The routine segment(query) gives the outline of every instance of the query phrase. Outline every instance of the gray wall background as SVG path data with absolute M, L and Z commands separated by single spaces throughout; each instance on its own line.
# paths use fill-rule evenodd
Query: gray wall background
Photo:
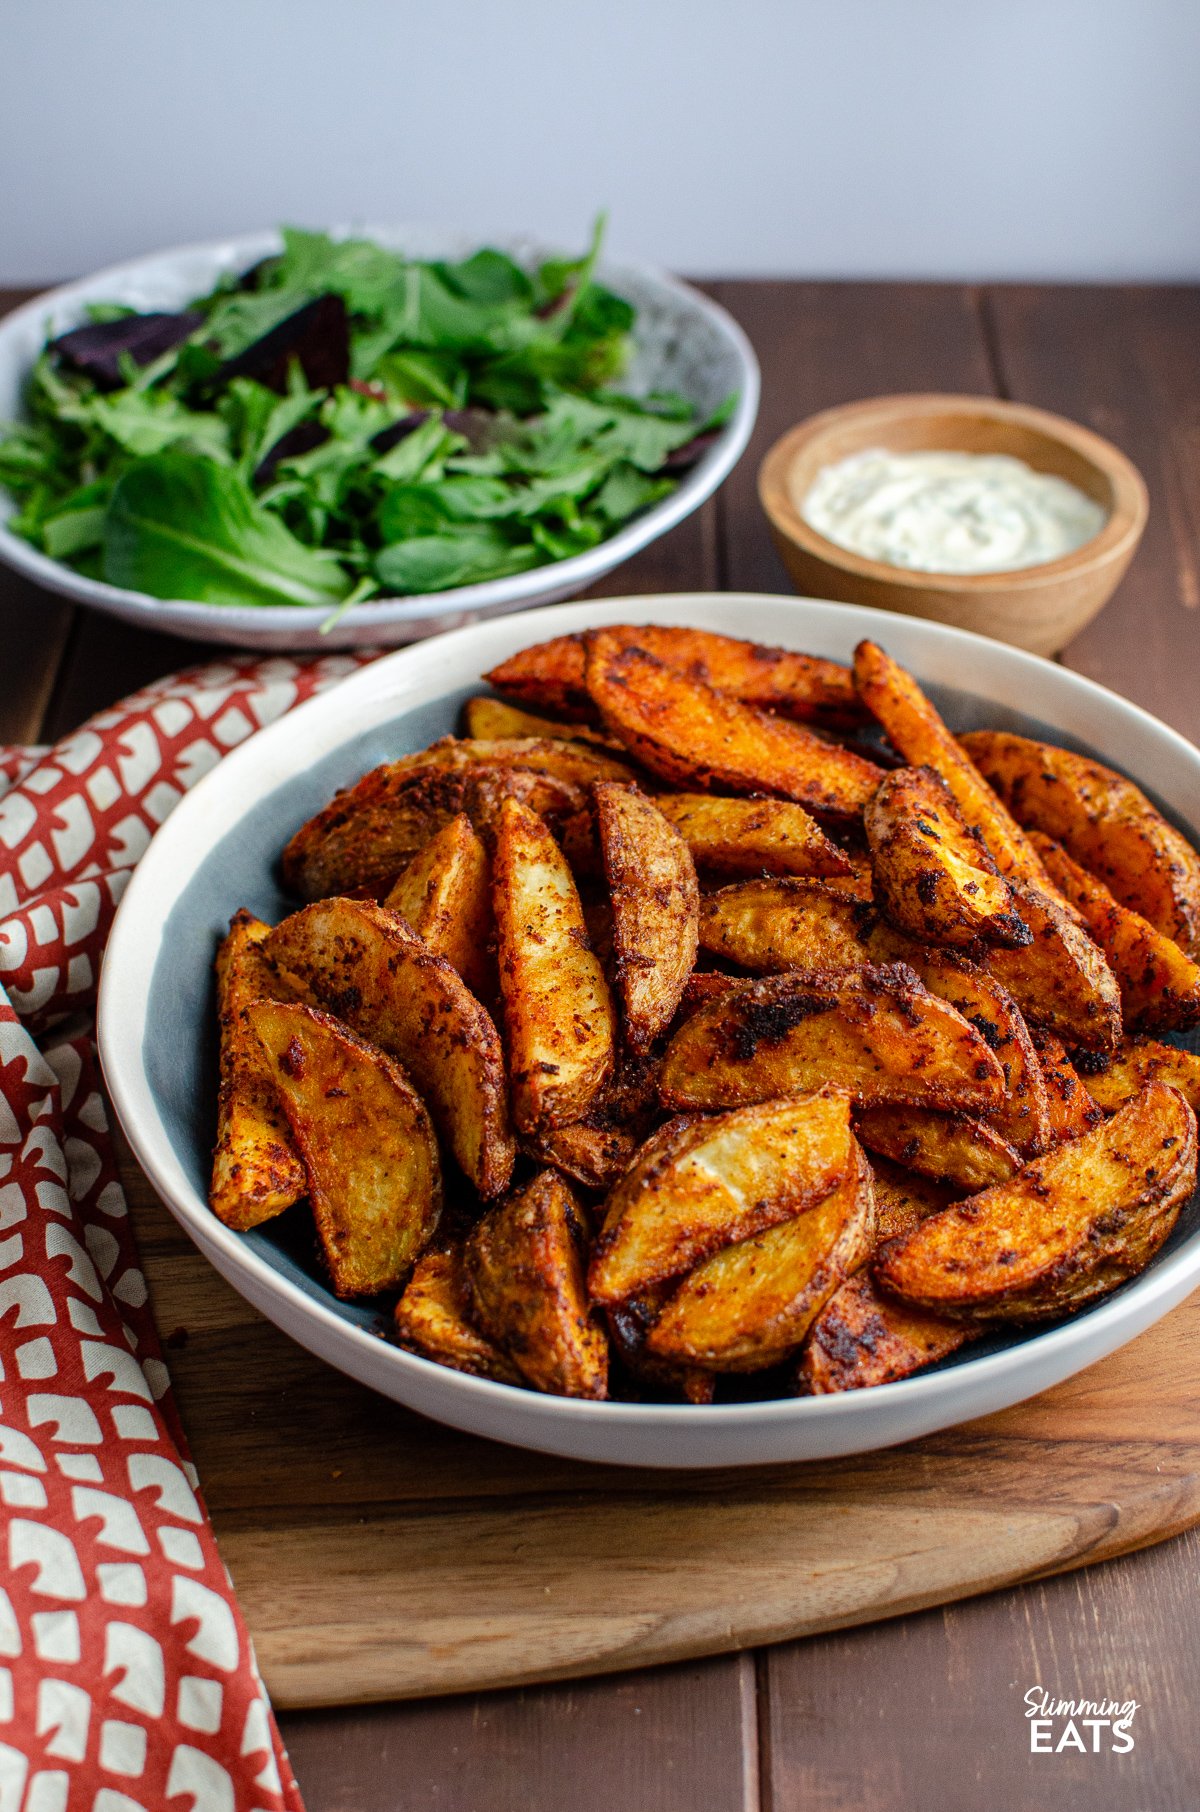
M 596 207 L 609 207 L 612 250 L 697 274 L 1200 279 L 1200 0 L 591 0 L 0 0 L 0 283 L 49 281 L 162 246 L 280 222 L 431 221 L 481 233 L 526 230 L 569 246 L 580 242 Z

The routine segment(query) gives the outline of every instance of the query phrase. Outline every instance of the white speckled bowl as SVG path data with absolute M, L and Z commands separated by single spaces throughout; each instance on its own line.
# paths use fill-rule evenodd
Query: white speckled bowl
M 6 527 L 15 506 L 0 490 L 0 560 L 41 585 L 122 620 L 202 641 L 278 651 L 398 645 L 486 618 L 567 598 L 586 588 L 689 516 L 719 486 L 743 452 L 756 419 L 760 384 L 757 360 L 742 330 L 723 309 L 681 281 L 646 267 L 601 264 L 597 278 L 636 306 L 634 362 L 621 384 L 636 394 L 673 389 L 693 399 L 702 418 L 735 392 L 737 408 L 717 439 L 673 493 L 588 552 L 509 577 L 424 596 L 377 598 L 357 606 L 322 636 L 323 608 L 294 607 L 240 608 L 155 598 L 92 579 L 42 553 Z M 0 422 L 20 417 L 26 375 L 48 336 L 79 324 L 90 301 L 120 301 L 142 309 L 175 309 L 212 288 L 219 276 L 240 273 L 281 248 L 277 233 L 262 233 L 168 251 L 111 268 L 33 299 L 0 321 Z M 354 232 L 422 258 L 462 258 L 476 249 L 480 240 L 429 228 L 360 228 Z M 529 265 L 559 253 L 525 239 L 492 241 L 521 262 Z

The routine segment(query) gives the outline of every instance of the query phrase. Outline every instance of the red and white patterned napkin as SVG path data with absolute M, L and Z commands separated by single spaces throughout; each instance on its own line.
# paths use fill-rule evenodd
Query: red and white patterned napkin
M 302 1812 L 302 1803 L 256 1669 L 251 1645 L 213 1536 L 175 1409 L 113 1154 L 90 1026 L 102 948 L 130 870 L 182 794 L 238 742 L 373 656 L 234 658 L 185 671 L 135 694 L 49 749 L 0 749 L 0 1812 Z

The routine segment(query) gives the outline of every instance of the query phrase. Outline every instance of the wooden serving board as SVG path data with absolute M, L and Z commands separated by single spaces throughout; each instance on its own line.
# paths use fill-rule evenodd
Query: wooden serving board
M 310 1357 L 245 1304 L 196 1253 L 128 1158 L 124 1168 L 155 1311 L 202 1485 L 275 1703 L 284 1709 L 424 1696 L 645 1666 L 859 1624 L 1080 1566 L 1161 1540 L 1200 1520 L 1200 1294 L 1120 1353 L 1022 1406 L 905 1447 L 840 1462 L 701 1474 L 642 1472 L 573 1463 L 510 1449 L 441 1427 L 371 1393 Z

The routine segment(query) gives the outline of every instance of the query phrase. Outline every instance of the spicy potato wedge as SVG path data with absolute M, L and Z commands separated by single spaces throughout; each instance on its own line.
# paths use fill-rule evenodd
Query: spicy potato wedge
M 640 646 L 663 662 L 740 699 L 787 717 L 838 726 L 853 726 L 863 719 L 849 669 L 829 660 L 699 630 L 667 626 L 622 626 L 607 631 L 619 640 Z M 579 721 L 595 720 L 595 707 L 586 685 L 586 635 L 560 636 L 520 652 L 484 676 L 498 691 L 558 716 Z
M 865 967 L 873 960 L 866 941 L 877 919 L 872 905 L 818 880 L 772 878 L 731 884 L 705 896 L 700 903 L 699 940 L 703 949 L 756 973 Z
M 849 1098 L 829 1089 L 808 1095 L 779 1100 L 711 1118 L 671 1120 L 643 1146 L 630 1170 L 609 1196 L 604 1224 L 593 1252 L 588 1281 L 593 1300 L 607 1304 L 620 1301 L 688 1269 L 720 1247 L 750 1237 L 809 1208 L 829 1193 L 850 1172 L 854 1147 L 849 1128 Z
M 494 857 L 494 901 L 500 981 L 514 1118 L 521 1133 L 570 1124 L 581 1117 L 612 1073 L 616 1038 L 615 1012 L 603 968 L 590 947 L 578 892 L 562 851 L 539 816 L 514 800 L 503 809 Z
M 676 827 L 638 789 L 611 782 L 598 782 L 593 790 L 601 850 L 611 898 L 616 978 L 623 1004 L 625 1038 L 633 1053 L 645 1052 L 671 1022 L 694 964 L 698 942 L 699 890 L 692 854 Z
M 400 1066 L 328 1014 L 300 1004 L 260 1000 L 247 1007 L 247 1019 L 266 1056 L 305 1170 L 315 1223 L 335 1291 L 340 1296 L 374 1295 L 399 1284 L 436 1231 L 443 1198 L 438 1148 L 427 1109 Z
M 585 1285 L 587 1232 L 580 1206 L 562 1178 L 546 1170 L 513 1196 L 488 1210 L 466 1241 L 464 1261 L 474 1316 L 479 1325 L 536 1389 L 550 1394 L 595 1399 L 607 1397 L 608 1342 L 589 1305 Z
M 863 1270 L 846 1282 L 823 1307 L 810 1328 L 797 1373 L 798 1393 L 818 1395 L 876 1386 L 906 1378 L 953 1353 L 977 1335 L 968 1322 L 954 1321 L 914 1308 L 885 1293 L 870 1274 Z
M 835 1291 L 865 1262 L 873 1244 L 874 1212 L 870 1166 L 856 1147 L 852 1165 L 844 1180 L 822 1200 L 783 1223 L 720 1250 L 687 1275 L 650 1330 L 646 1345 L 651 1354 L 679 1363 L 689 1362 L 716 1371 L 758 1371 L 780 1362 L 801 1343 L 813 1319 Z
M 470 1318 L 469 1296 L 461 1247 L 428 1251 L 419 1260 L 395 1307 L 393 1323 L 396 1340 L 406 1349 L 455 1370 L 505 1383 L 522 1384 L 522 1374 L 499 1348 L 476 1328 Z
M 877 1281 L 908 1303 L 935 1313 L 984 1319 L 1033 1320 L 1079 1309 L 1141 1271 L 1169 1234 L 1196 1184 L 1196 1116 L 1180 1092 L 1166 1085 L 1151 1083 L 1103 1125 L 1031 1162 L 1011 1180 L 968 1198 L 883 1249 L 874 1263 Z
M 1032 934 L 1032 942 L 1021 948 L 992 946 L 979 954 L 980 963 L 1010 992 L 1026 1019 L 1048 1027 L 1068 1043 L 1088 1051 L 1103 1052 L 1115 1049 L 1122 1027 L 1119 985 L 1103 952 L 1053 893 L 1033 881 L 1013 885 L 1019 911 Z
M 482 695 L 469 699 L 463 708 L 463 722 L 467 737 L 482 740 L 517 738 L 531 738 L 587 742 L 611 749 L 620 748 L 590 725 L 560 721 L 533 714 L 493 696 Z
M 605 1312 L 613 1355 L 639 1395 L 642 1385 L 694 1404 L 711 1403 L 715 1394 L 715 1377 L 713 1373 L 694 1366 L 680 1365 L 658 1358 L 649 1352 L 647 1344 L 650 1331 L 675 1287 L 673 1282 L 651 1287 L 641 1295 L 608 1307 Z
M 1060 1039 L 1044 1028 L 1033 1027 L 1031 1033 L 1047 1093 L 1050 1117 L 1049 1144 L 1056 1144 L 1077 1138 L 1099 1123 L 1101 1113 Z
M 667 793 L 656 796 L 657 808 L 675 825 L 689 847 L 698 868 L 716 875 L 747 878 L 764 875 L 824 877 L 852 875 L 852 864 L 845 852 L 832 842 L 805 809 L 792 801 L 765 798 L 751 799 L 684 793 Z
M 878 1154 L 935 1180 L 944 1181 L 962 1193 L 975 1192 L 1012 1176 L 1022 1166 L 1019 1154 L 988 1121 L 962 1113 L 946 1113 L 903 1105 L 881 1105 L 863 1110 L 855 1119 L 857 1137 L 872 1155 Z
M 486 849 L 465 812 L 443 827 L 403 870 L 383 902 L 387 909 L 399 912 L 432 950 L 446 958 L 476 995 L 485 999 L 493 990 L 494 966 L 491 955 L 494 938 L 490 866 Z
M 399 915 L 366 901 L 336 898 L 313 903 L 280 923 L 265 942 L 266 954 L 291 987 L 309 992 L 318 1002 L 403 1063 L 427 1101 L 434 1121 L 462 1170 L 486 1200 L 507 1188 L 515 1156 L 501 1041 L 491 1017 L 446 959 L 433 953 Z
M 1128 1031 L 1179 1030 L 1200 1021 L 1200 965 L 1138 912 L 1120 903 L 1103 883 L 1073 861 L 1061 846 L 1041 834 L 1034 834 L 1035 845 L 1054 884 L 1081 915 L 1090 934 L 1109 962 L 1119 986 L 1123 1024 Z
M 1169 1084 L 1181 1092 L 1195 1111 L 1200 1112 L 1200 1055 L 1147 1037 L 1127 1039 L 1104 1068 L 1088 1075 L 1087 1090 L 1097 1108 L 1107 1113 L 1115 1110 L 1153 1081 Z
M 1140 914 L 1192 956 L 1200 957 L 1200 856 L 1132 781 L 1089 758 L 1008 732 L 981 730 L 964 736 L 960 743 L 1019 823 L 1056 839 L 1080 865 L 1099 878 L 1119 901 Z
M 1010 887 L 1000 875 L 979 834 L 968 829 L 945 782 L 930 768 L 899 768 L 884 778 L 864 813 L 864 827 L 872 858 L 876 893 L 891 921 L 914 937 L 936 945 L 966 946 L 979 939 L 1009 945 L 1029 944 L 1032 934 L 1019 914 Z
M 626 1052 L 618 1061 L 612 1078 L 593 1100 L 581 1120 L 556 1128 L 543 1127 L 523 1140 L 524 1149 L 539 1162 L 549 1165 L 589 1190 L 606 1192 L 627 1172 L 635 1153 L 660 1115 L 654 1068 Z
M 847 1091 L 860 1107 L 889 1101 L 986 1113 L 1004 1097 L 1004 1071 L 981 1033 L 945 1002 L 928 993 L 911 970 L 895 965 L 857 972 L 835 971 L 799 976 L 779 975 L 739 985 L 695 1011 L 673 1036 L 660 1068 L 659 1093 L 667 1107 L 706 1110 L 727 1108 L 827 1085 Z
M 220 1037 L 220 1078 L 217 1135 L 209 1197 L 210 1206 L 225 1224 L 238 1231 L 247 1230 L 283 1212 L 305 1193 L 306 1177 L 264 1053 L 247 1020 L 247 1009 L 254 1000 L 283 998 L 286 993 L 262 952 L 262 942 L 271 928 L 243 908 L 234 915 L 216 961 Z
M 650 772 L 674 785 L 695 790 L 775 794 L 838 818 L 857 818 L 883 774 L 870 762 L 816 736 L 798 724 L 772 716 L 661 662 L 653 655 L 605 630 L 588 637 L 586 675 L 588 688 L 605 726 Z
M 978 833 L 1003 874 L 1016 879 L 1039 879 L 1043 872 L 1036 851 L 949 729 L 913 677 L 875 643 L 865 639 L 855 650 L 854 675 L 856 688 L 865 706 L 885 730 L 894 746 L 912 767 L 929 767 L 939 774 L 956 801 L 964 823 Z
M 921 1175 L 877 1154 L 870 1155 L 875 1201 L 875 1242 L 878 1247 L 886 1240 L 910 1231 L 929 1215 L 949 1206 L 958 1194 L 944 1183 Z

